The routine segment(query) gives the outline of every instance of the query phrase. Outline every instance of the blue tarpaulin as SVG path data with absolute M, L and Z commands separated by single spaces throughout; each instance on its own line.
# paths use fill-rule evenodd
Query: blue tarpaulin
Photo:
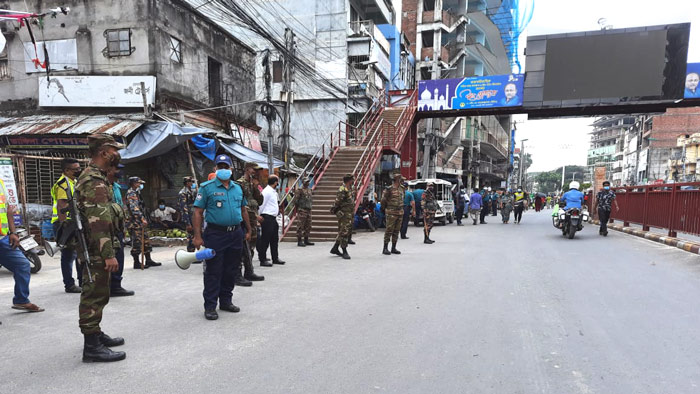
M 214 161 L 216 154 L 217 145 L 216 144 L 216 139 L 212 139 L 206 138 L 200 135 L 199 135 L 192 138 L 191 140 L 197 149 L 206 157 L 212 161 Z
M 127 163 L 139 161 L 149 158 L 162 155 L 182 144 L 193 137 L 212 132 L 211 130 L 188 126 L 181 126 L 175 123 L 167 122 L 147 123 L 140 128 L 138 133 L 129 144 L 127 148 L 121 150 L 120 153 L 123 163 Z
M 220 146 L 232 155 L 245 162 L 254 162 L 264 168 L 268 168 L 267 161 L 267 155 L 256 151 L 239 144 L 230 142 L 226 143 L 222 142 Z M 277 159 L 273 159 L 273 165 L 275 169 L 284 165 L 283 161 Z

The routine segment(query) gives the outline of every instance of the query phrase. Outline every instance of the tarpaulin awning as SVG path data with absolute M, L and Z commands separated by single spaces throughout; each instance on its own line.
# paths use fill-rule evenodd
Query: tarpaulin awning
M 213 132 L 211 130 L 189 126 L 181 126 L 175 123 L 169 122 L 158 122 L 144 125 L 126 148 L 120 151 L 122 162 L 127 163 L 134 162 L 161 155 L 166 153 L 185 142 L 193 137 Z
M 213 162 L 216 156 L 216 152 L 217 148 L 216 139 L 212 139 L 206 138 L 200 135 L 198 136 L 192 137 L 191 141 L 192 141 L 195 146 L 204 156 Z
M 239 144 L 230 142 L 224 143 L 222 141 L 221 146 L 232 155 L 245 162 L 254 162 L 264 168 L 268 168 L 267 160 L 268 158 L 266 154 L 256 151 Z M 273 167 L 276 168 L 283 166 L 284 162 L 277 159 L 273 159 Z

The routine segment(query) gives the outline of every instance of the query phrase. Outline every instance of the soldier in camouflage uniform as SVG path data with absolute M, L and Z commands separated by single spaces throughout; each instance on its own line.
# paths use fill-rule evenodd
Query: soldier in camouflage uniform
M 309 188 L 310 180 L 308 177 L 303 180 L 303 188 L 297 190 L 294 199 L 297 212 L 296 216 L 297 222 L 297 234 L 298 246 L 302 247 L 315 245 L 309 241 L 309 235 L 311 230 L 312 218 L 312 208 L 313 204 L 312 195 L 313 191 Z
M 257 240 L 259 221 L 258 208 L 263 201 L 263 197 L 258 186 L 257 171 L 263 169 L 256 162 L 247 162 L 244 166 L 244 175 L 235 182 L 242 188 L 243 194 L 248 203 L 247 210 L 251 227 L 251 239 L 243 246 L 248 248 L 249 253 L 243 253 L 242 258 L 244 269 L 243 276 L 238 270 L 235 285 L 240 286 L 251 286 L 253 281 L 264 281 L 264 276 L 255 274 L 252 260 Z
M 383 254 L 388 255 L 402 253 L 396 247 L 403 219 L 403 202 L 405 194 L 405 189 L 402 184 L 403 176 L 399 173 L 395 173 L 393 179 L 392 185 L 385 189 L 382 197 L 381 206 L 386 215 L 386 228 L 384 236 L 384 243 Z M 392 248 L 390 252 L 388 246 L 390 239 L 392 243 Z
M 128 227 L 131 238 L 132 245 L 131 254 L 134 260 L 134 269 L 140 269 L 141 266 L 139 258 L 143 249 L 146 259 L 144 268 L 154 267 L 163 265 L 152 260 L 150 254 L 152 250 L 149 238 L 147 234 L 148 221 L 145 212 L 145 207 L 140 192 L 143 188 L 144 181 L 137 177 L 129 177 L 129 189 L 126 194 L 126 200 L 125 204 L 129 212 L 129 218 Z
M 187 232 L 187 239 L 188 243 L 187 248 L 188 252 L 194 252 L 194 247 L 192 243 L 193 235 L 192 222 L 193 206 L 196 195 L 196 189 L 193 188 L 194 182 L 194 177 L 183 177 L 183 187 L 178 194 L 178 207 L 177 205 L 181 223 L 184 225 Z
M 127 354 L 123 352 L 115 352 L 108 348 L 125 344 L 123 338 L 112 338 L 102 332 L 100 326 L 103 310 L 109 301 L 111 272 L 118 271 L 118 263 L 114 251 L 120 247 L 115 224 L 119 219 L 114 204 L 112 184 L 107 180 L 107 171 L 119 163 L 120 157 L 118 152 L 123 146 L 115 142 L 111 136 L 103 134 L 96 134 L 88 137 L 91 160 L 87 168 L 78 178 L 75 190 L 78 205 L 83 223 L 84 234 L 88 250 L 89 261 L 84 261 L 84 251 L 78 244 L 78 255 L 83 265 L 83 278 L 89 278 L 83 282 L 79 311 L 79 326 L 85 338 L 83 354 L 83 362 L 105 362 L 123 360 Z
M 346 174 L 343 178 L 344 183 L 338 190 L 335 202 L 331 210 L 338 219 L 338 234 L 335 243 L 330 253 L 343 257 L 343 259 L 350 259 L 347 248 L 352 231 L 355 203 L 351 191 L 352 185 L 354 178 L 352 174 Z M 339 245 L 342 249 L 342 254 L 339 250 Z
M 431 244 L 435 242 L 429 238 L 431 230 L 432 230 L 435 216 L 438 206 L 435 197 L 434 191 L 434 187 L 433 183 L 428 183 L 427 189 L 422 196 L 421 204 L 424 214 L 423 213 L 424 223 L 424 243 Z

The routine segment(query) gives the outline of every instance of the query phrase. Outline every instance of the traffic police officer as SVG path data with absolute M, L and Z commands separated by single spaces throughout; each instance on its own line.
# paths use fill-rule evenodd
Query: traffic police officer
M 204 262 L 204 314 L 206 319 L 211 320 L 219 319 L 216 311 L 217 301 L 221 310 L 232 312 L 240 312 L 239 308 L 232 303 L 232 294 L 235 284 L 235 271 L 240 269 L 243 240 L 250 240 L 251 234 L 251 227 L 247 210 L 247 202 L 239 185 L 231 181 L 232 173 L 231 169 L 232 165 L 231 159 L 226 155 L 218 155 L 215 161 L 217 170 L 215 179 L 202 183 L 194 204 L 193 228 L 195 233 L 193 243 L 196 249 L 202 246 L 215 250 L 216 256 Z M 206 211 L 206 229 L 202 234 L 202 228 L 204 211 Z M 244 221 L 247 232 L 241 226 Z

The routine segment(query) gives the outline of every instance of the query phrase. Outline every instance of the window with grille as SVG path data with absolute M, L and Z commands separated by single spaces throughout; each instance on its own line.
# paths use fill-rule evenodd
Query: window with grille
M 174 37 L 170 36 L 169 45 L 170 43 L 170 57 L 171 61 L 178 63 L 182 63 L 181 41 Z
M 11 78 L 10 70 L 9 65 L 8 53 L 7 46 L 5 46 L 1 52 L 0 50 L 0 80 L 9 79 Z
M 107 47 L 104 52 L 106 56 L 111 57 L 130 56 L 134 49 L 131 45 L 131 30 L 127 28 L 128 29 L 122 29 L 106 30 L 105 35 L 107 42 Z
M 27 203 L 33 204 L 52 205 L 52 198 L 50 192 L 51 188 L 56 181 L 62 175 L 61 166 L 61 162 L 58 160 L 32 159 L 25 159 L 25 176 Z

